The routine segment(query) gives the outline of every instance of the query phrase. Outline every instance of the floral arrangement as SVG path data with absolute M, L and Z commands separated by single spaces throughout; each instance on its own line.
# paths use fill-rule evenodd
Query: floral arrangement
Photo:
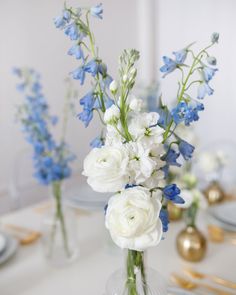
M 57 219 L 59 219 L 64 238 L 65 248 L 68 248 L 67 243 L 67 238 L 65 228 L 65 223 L 62 209 L 61 198 L 62 198 L 61 185 L 62 181 L 71 176 L 71 170 L 70 163 L 75 159 L 75 155 L 70 151 L 68 146 L 65 141 L 66 129 L 68 118 L 68 112 L 70 107 L 70 103 L 68 103 L 72 94 L 68 92 L 65 108 L 61 139 L 58 143 L 54 138 L 50 130 L 53 127 L 57 124 L 58 118 L 49 114 L 49 106 L 46 99 L 43 94 L 42 90 L 42 86 L 40 82 L 40 75 L 32 69 L 24 68 L 15 68 L 14 72 L 21 81 L 17 86 L 17 89 L 24 94 L 25 100 L 17 109 L 17 120 L 22 124 L 22 130 L 25 135 L 27 142 L 33 146 L 33 163 L 35 172 L 34 175 L 40 184 L 47 185 L 51 185 L 52 189 L 52 193 L 55 199 L 56 204 L 55 223 Z M 55 232 L 51 235 L 54 236 Z
M 108 75 L 107 67 L 99 56 L 94 36 L 90 28 L 90 17 L 102 19 L 102 4 L 89 8 L 75 8 L 65 6 L 61 15 L 55 19 L 55 25 L 66 33 L 75 44 L 69 50 L 68 54 L 73 55 L 81 61 L 79 67 L 70 73 L 74 79 L 78 79 L 82 85 L 87 74 L 91 75 L 94 82 L 92 88 L 88 94 L 81 98 L 80 103 L 83 108 L 83 112 L 79 114 L 79 119 L 83 121 L 87 128 L 93 117 L 93 112 L 96 111 L 105 127 L 101 136 L 94 141 L 93 148 L 84 161 L 84 169 L 83 173 L 87 178 L 88 184 L 97 192 L 109 192 L 114 194 L 110 199 L 105 211 L 105 224 L 110 233 L 113 240 L 119 247 L 128 249 L 127 264 L 127 276 L 126 285 L 129 295 L 138 295 L 136 281 L 137 269 L 141 270 L 142 281 L 144 282 L 144 294 L 148 294 L 143 263 L 143 251 L 150 247 L 157 246 L 163 237 L 163 232 L 168 230 L 168 223 L 167 202 L 171 201 L 176 204 L 181 204 L 185 202 L 176 184 L 169 184 L 162 187 L 163 180 L 168 174 L 170 166 L 182 166 L 176 160 L 181 156 L 185 160 L 189 160 L 192 156 L 194 147 L 175 133 L 175 129 L 178 124 L 183 123 L 187 126 L 199 119 L 199 112 L 204 109 L 204 105 L 200 101 L 207 95 L 213 95 L 213 90 L 208 84 L 218 69 L 210 67 L 216 65 L 216 59 L 208 54 L 208 50 L 218 41 L 219 37 L 218 33 L 213 34 L 210 44 L 196 54 L 192 49 L 192 44 L 179 51 L 174 52 L 174 59 L 163 56 L 164 64 L 160 70 L 166 76 L 175 70 L 181 73 L 175 106 L 171 109 L 162 104 L 157 112 L 142 112 L 142 100 L 132 95 L 137 73 L 136 64 L 139 58 L 139 52 L 133 49 L 124 50 L 119 59 L 118 77 L 115 81 Z M 198 85 L 196 98 L 190 96 L 189 91 L 194 85 Z

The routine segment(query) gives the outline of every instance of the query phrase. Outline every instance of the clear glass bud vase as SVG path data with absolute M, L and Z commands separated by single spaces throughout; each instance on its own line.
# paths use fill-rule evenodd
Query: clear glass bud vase
M 64 205 L 62 198 L 62 182 L 54 182 L 51 188 L 51 192 L 53 203 L 52 209 L 50 211 L 45 217 L 42 223 L 42 239 L 44 254 L 46 258 L 49 263 L 55 266 L 63 266 L 74 261 L 78 257 L 78 253 L 77 230 L 77 221 L 75 213 L 72 209 Z
M 125 269 L 117 271 L 111 275 L 107 282 L 105 295 L 167 295 L 167 284 L 165 280 L 158 272 L 150 268 L 146 267 L 146 253 L 132 250 L 125 251 Z

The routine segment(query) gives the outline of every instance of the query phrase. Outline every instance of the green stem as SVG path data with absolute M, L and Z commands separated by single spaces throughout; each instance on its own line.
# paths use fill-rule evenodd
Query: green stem
M 193 202 L 191 206 L 186 210 L 185 215 L 185 219 L 187 226 L 195 227 L 196 223 L 196 219 L 198 210 L 198 206 L 197 202 Z
M 52 254 L 54 242 L 55 242 L 56 226 L 58 219 L 60 223 L 60 225 L 61 231 L 63 239 L 63 244 L 65 252 L 68 257 L 70 257 L 70 252 L 68 244 L 68 238 L 66 229 L 65 224 L 64 216 L 63 214 L 61 200 L 61 182 L 54 182 L 52 185 L 54 199 L 55 199 L 56 206 L 56 210 L 54 220 L 53 229 L 52 227 L 51 241 L 50 254 Z

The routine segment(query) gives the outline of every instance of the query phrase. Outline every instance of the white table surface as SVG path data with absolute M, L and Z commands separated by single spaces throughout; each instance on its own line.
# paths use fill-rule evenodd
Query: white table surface
M 41 245 L 39 241 L 32 245 L 28 246 L 20 246 L 18 252 L 9 262 L 4 265 L 0 266 L 0 295 L 94 295 L 103 295 L 105 288 L 105 284 L 110 274 L 119 268 L 123 265 L 123 258 L 122 253 L 111 246 L 109 246 L 108 237 L 104 227 L 103 212 L 94 212 L 85 214 L 78 214 L 78 226 L 80 250 L 80 255 L 79 259 L 70 265 L 60 269 L 56 269 L 48 265 L 42 256 Z M 177 234 L 183 227 L 183 222 L 171 223 L 170 229 L 164 241 L 157 247 L 149 250 L 148 257 L 148 265 L 161 272 L 168 279 L 172 271 L 180 272 L 185 265 L 190 265 L 182 260 L 178 255 L 175 248 L 175 239 Z M 197 269 L 209 273 L 221 276 L 236 282 L 236 247 L 227 243 L 220 244 L 215 244 L 209 243 L 207 257 L 200 263 L 190 264 Z M 20 225 L 33 229 L 40 230 L 40 222 L 42 215 L 35 211 L 33 206 L 4 216 L 0 219 L 2 223 L 8 223 Z M 204 218 L 200 214 L 199 219 L 200 227 L 204 232 L 206 229 Z

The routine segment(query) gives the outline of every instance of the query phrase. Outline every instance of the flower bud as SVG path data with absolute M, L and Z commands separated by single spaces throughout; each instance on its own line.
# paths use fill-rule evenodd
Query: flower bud
M 129 77 L 125 74 L 124 76 L 123 74 L 123 81 L 124 83 L 127 82 L 128 78 Z
M 120 112 L 119 108 L 115 105 L 114 104 L 109 108 L 107 109 L 104 115 L 104 122 L 108 124 L 112 124 L 116 122 L 118 121 L 116 120 L 118 120 L 120 116 Z
M 217 64 L 217 61 L 215 57 L 213 56 L 208 56 L 207 59 L 208 64 L 214 66 Z
M 118 85 L 116 81 L 114 80 L 110 83 L 109 87 L 111 92 L 114 94 L 116 93 L 118 89 Z
M 215 32 L 214 32 L 211 37 L 211 42 L 214 43 L 218 43 L 219 37 L 219 33 Z

